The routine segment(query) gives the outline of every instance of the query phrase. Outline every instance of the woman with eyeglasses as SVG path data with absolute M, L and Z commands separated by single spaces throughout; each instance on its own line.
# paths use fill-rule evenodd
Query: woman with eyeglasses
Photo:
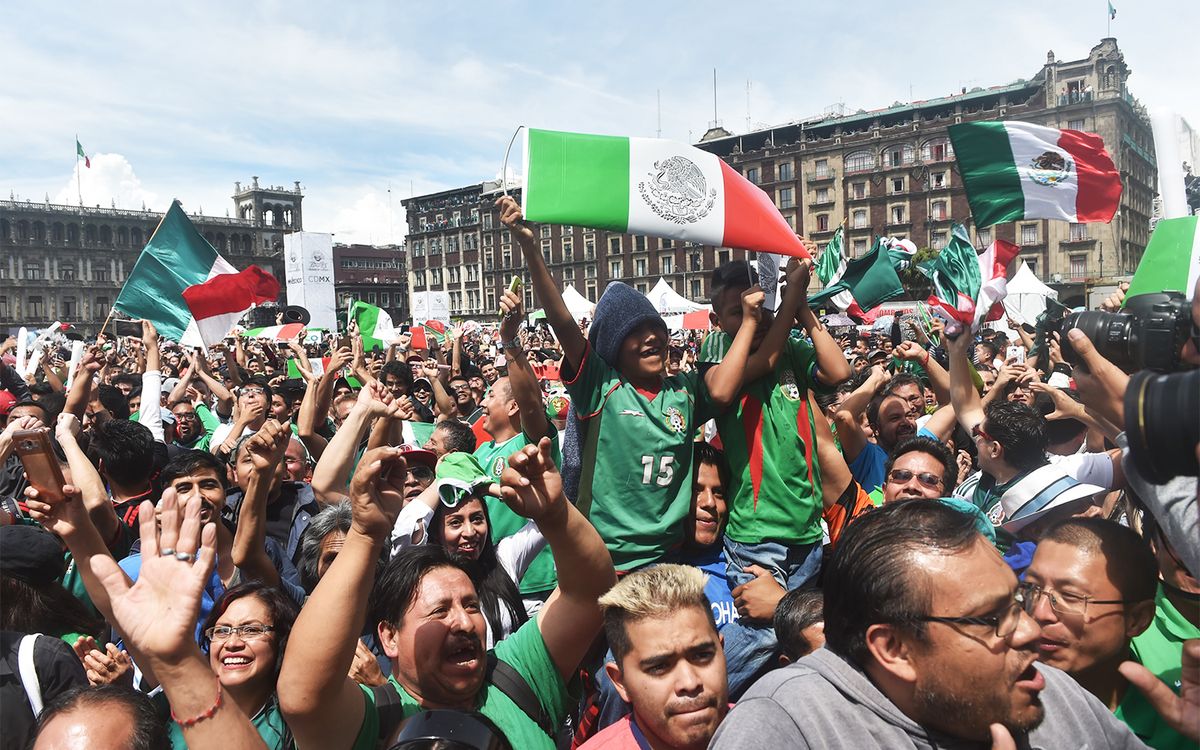
M 295 747 L 291 733 L 284 722 L 276 697 L 276 684 L 291 628 L 298 614 L 297 606 L 282 592 L 259 581 L 253 581 L 230 588 L 220 599 L 204 623 L 203 646 L 207 648 L 210 667 L 217 677 L 225 700 L 232 701 L 251 721 L 269 750 L 284 750 Z M 173 714 L 168 728 L 173 748 L 187 748 L 182 731 Z
M 401 511 L 392 533 L 392 554 L 403 554 L 403 549 L 416 544 L 439 544 L 452 556 L 465 564 L 479 595 L 481 607 L 487 623 L 487 649 L 511 634 L 528 619 L 517 584 L 547 542 L 532 520 L 514 534 L 494 543 L 485 495 L 495 487 L 473 456 L 465 453 L 449 453 L 438 462 L 435 482 L 423 491 Z

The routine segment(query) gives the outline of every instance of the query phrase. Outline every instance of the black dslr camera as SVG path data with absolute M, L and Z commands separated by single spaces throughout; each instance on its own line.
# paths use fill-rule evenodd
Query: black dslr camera
M 1060 337 L 1063 356 L 1070 364 L 1078 366 L 1079 359 L 1065 334 L 1074 327 L 1084 332 L 1102 356 L 1124 371 L 1130 373 L 1141 370 L 1171 372 L 1180 369 L 1182 349 L 1192 330 L 1190 305 L 1184 295 L 1176 292 L 1163 292 L 1138 295 L 1127 299 L 1123 312 L 1082 311 L 1065 315 L 1057 329 Z

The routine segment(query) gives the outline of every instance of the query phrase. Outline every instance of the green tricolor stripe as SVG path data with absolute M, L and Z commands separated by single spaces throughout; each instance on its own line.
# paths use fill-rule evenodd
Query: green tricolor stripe
M 529 220 L 557 224 L 573 224 L 624 232 L 628 229 L 630 196 L 629 189 L 630 142 L 628 138 L 529 129 L 525 155 L 527 162 L 524 196 L 524 214 Z
M 1025 200 L 1008 133 L 1003 122 L 981 122 L 956 125 L 949 128 L 949 134 L 971 208 L 975 225 L 982 227 L 1022 218 L 1025 212 Z

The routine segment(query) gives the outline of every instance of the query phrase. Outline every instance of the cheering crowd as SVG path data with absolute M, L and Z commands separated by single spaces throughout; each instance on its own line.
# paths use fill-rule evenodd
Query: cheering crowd
M 17 372 L 12 338 L 0 350 L 0 743 L 6 748 L 655 748 L 1197 747 L 1200 735 L 1200 537 L 1194 377 L 1179 392 L 1183 429 L 1154 425 L 1165 382 L 1200 364 L 1200 294 L 1174 375 L 1120 368 L 1080 329 L 972 333 L 938 321 L 885 334 L 827 327 L 808 305 L 809 263 L 789 264 L 772 313 L 751 264 L 735 260 L 711 271 L 712 332 L 672 334 L 646 297 L 616 281 L 584 325 L 572 318 L 515 201 L 501 198 L 502 221 L 519 241 L 547 327 L 527 324 L 520 290 L 503 292 L 499 327 L 467 324 L 416 347 L 411 333 L 366 352 L 358 333 L 279 343 L 236 337 L 202 352 L 162 340 L 147 320 L 140 336 L 101 335 L 67 374 L 64 342 L 51 340 L 36 369 Z

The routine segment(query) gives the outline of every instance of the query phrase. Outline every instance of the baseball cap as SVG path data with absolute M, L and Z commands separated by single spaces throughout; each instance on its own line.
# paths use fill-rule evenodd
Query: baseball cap
M 435 469 L 437 462 L 437 458 L 435 454 L 416 445 L 407 443 L 399 446 L 403 456 L 408 463 L 413 464 L 413 463 L 425 466 L 431 469 Z
M 64 550 L 54 535 L 40 527 L 21 524 L 0 527 L 0 574 L 20 580 L 32 585 L 46 585 L 58 581 L 65 572 Z
M 178 385 L 180 381 L 179 378 L 174 377 L 163 380 L 161 387 L 161 392 L 165 394 L 171 393 Z
M 16 397 L 10 392 L 6 390 L 0 390 L 0 417 L 7 417 L 9 413 L 18 401 Z

